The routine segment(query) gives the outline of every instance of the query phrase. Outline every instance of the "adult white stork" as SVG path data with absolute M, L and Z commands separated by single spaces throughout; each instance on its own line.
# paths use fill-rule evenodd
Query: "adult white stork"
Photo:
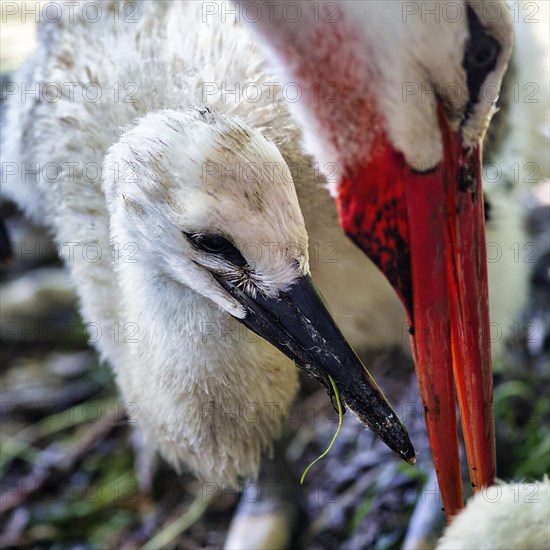
M 279 67 L 285 81 L 299 84 L 303 96 L 293 109 L 303 126 L 305 147 L 324 167 L 339 166 L 338 180 L 331 187 L 345 232 L 383 271 L 406 307 L 416 366 L 434 460 L 448 519 L 463 507 L 454 393 L 456 384 L 471 479 L 475 491 L 495 479 L 495 455 L 486 258 L 481 181 L 481 142 L 495 109 L 499 86 L 510 56 L 513 38 L 512 22 L 506 2 L 459 2 L 307 1 L 234 0 L 242 18 L 249 21 Z

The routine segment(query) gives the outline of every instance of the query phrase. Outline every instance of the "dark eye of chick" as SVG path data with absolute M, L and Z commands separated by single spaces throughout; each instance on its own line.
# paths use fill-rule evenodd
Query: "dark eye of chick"
M 184 233 L 184 234 L 191 242 L 196 249 L 209 254 L 220 256 L 227 261 L 237 266 L 243 266 L 247 264 L 247 262 L 236 247 L 231 242 L 221 235 L 197 233 Z

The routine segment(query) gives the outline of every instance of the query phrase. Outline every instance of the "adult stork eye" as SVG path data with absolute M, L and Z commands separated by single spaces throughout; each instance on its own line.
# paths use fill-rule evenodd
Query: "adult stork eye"
M 469 37 L 463 59 L 463 66 L 465 70 L 467 78 L 467 84 L 469 95 L 469 100 L 464 110 L 463 123 L 465 123 L 479 99 L 482 92 L 482 87 L 489 73 L 495 69 L 498 57 L 501 47 L 498 41 L 494 37 L 489 34 L 472 7 L 468 4 L 467 9 Z
M 228 240 L 223 236 L 215 234 L 193 233 L 184 233 L 184 234 L 191 242 L 196 249 L 209 254 L 220 256 L 227 261 L 238 266 L 243 266 L 247 264 L 247 262 L 236 247 Z
M 467 71 L 470 70 L 480 70 L 488 68 L 492 70 L 493 66 L 498 54 L 499 48 L 498 44 L 494 38 L 486 36 L 483 36 L 469 47 L 466 53 L 465 66 Z

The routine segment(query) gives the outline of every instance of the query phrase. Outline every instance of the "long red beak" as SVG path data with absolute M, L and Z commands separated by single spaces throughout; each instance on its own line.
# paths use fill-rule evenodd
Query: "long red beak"
M 437 111 L 445 151 L 442 162 L 430 172 L 417 172 L 408 165 L 402 154 L 393 149 L 385 137 L 379 138 L 370 158 L 361 170 L 341 183 L 338 204 L 342 225 L 347 233 L 381 269 L 395 289 L 406 307 L 413 353 L 434 461 L 446 514 L 449 520 L 463 507 L 463 499 L 454 390 L 456 384 L 471 480 L 475 490 L 493 483 L 496 473 L 487 278 L 483 198 L 481 187 L 481 146 L 467 152 L 462 149 L 460 133 L 451 130 L 441 105 Z

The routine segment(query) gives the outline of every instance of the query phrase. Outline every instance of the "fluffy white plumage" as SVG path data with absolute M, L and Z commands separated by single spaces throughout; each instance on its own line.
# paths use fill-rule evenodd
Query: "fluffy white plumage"
M 543 481 L 508 483 L 501 482 L 476 494 L 467 506 L 451 523 L 437 545 L 437 550 L 469 550 L 473 549 L 486 550 L 547 550 L 550 546 L 550 482 L 546 476 Z

